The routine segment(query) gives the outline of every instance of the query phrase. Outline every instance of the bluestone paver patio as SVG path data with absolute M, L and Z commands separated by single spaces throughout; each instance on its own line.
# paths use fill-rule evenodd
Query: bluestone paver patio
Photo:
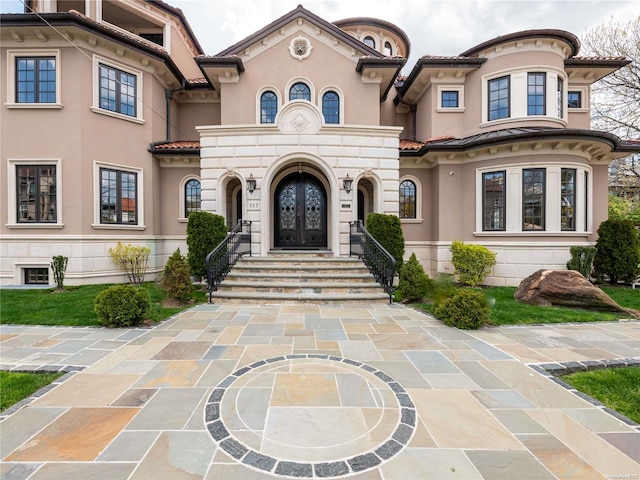
M 640 321 L 485 328 L 474 332 L 452 329 L 427 315 L 399 305 L 199 305 L 151 329 L 121 329 L 0 326 L 0 361 L 2 370 L 72 370 L 43 395 L 3 412 L 0 424 L 1 479 L 209 479 L 348 478 L 361 480 L 422 479 L 563 479 L 640 478 L 640 427 L 560 384 L 547 372 L 640 361 Z

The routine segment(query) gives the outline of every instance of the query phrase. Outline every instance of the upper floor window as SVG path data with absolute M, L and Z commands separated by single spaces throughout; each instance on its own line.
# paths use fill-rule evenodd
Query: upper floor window
M 15 66 L 16 74 L 16 94 L 15 99 L 16 103 L 56 103 L 56 57 L 17 57 Z
M 459 91 L 441 91 L 441 104 L 442 108 L 459 108 Z
M 17 193 L 17 223 L 57 223 L 57 182 L 55 165 L 16 165 Z
M 133 117 L 137 116 L 136 108 L 137 102 L 137 76 L 107 65 L 100 64 L 99 69 L 99 105 L 101 109 L 119 113 Z
M 291 86 L 289 93 L 289 100 L 303 99 L 304 100 L 310 101 L 311 99 L 310 89 L 309 86 L 302 82 L 297 82 Z
M 572 231 L 576 230 L 575 211 L 576 189 L 576 169 L 561 168 L 561 230 L 566 231 Z
M 271 91 L 265 91 L 261 96 L 260 102 L 261 114 L 261 123 L 274 123 L 278 108 L 277 97 L 275 93 Z
M 201 182 L 196 179 L 190 179 L 185 185 L 184 196 L 185 194 L 185 212 L 184 214 L 186 219 L 191 212 L 197 212 L 201 211 Z
M 522 188 L 523 230 L 545 230 L 545 192 L 546 186 L 545 182 L 546 172 L 545 168 L 537 168 L 535 169 L 523 169 L 522 174 Z
M 582 98 L 581 93 L 583 92 L 577 91 L 570 91 L 567 93 L 568 103 L 568 108 L 581 108 L 582 106 Z
M 482 178 L 482 228 L 486 231 L 501 231 L 505 230 L 505 206 L 506 192 L 505 183 L 506 171 L 493 172 L 483 173 Z
M 410 180 L 405 180 L 400 183 L 399 192 L 399 214 L 400 218 L 417 218 L 417 195 L 416 186 L 414 182 Z
M 337 93 L 333 91 L 329 91 L 324 93 L 322 97 L 322 110 L 325 121 L 325 123 L 330 124 L 340 124 L 340 101 L 339 97 Z
M 119 170 L 104 168 L 100 168 L 100 224 L 137 224 L 138 204 L 137 193 L 138 189 L 137 180 L 137 173 Z
M 504 118 L 508 118 L 510 115 L 510 76 L 499 77 L 488 81 L 488 88 L 489 92 L 488 101 L 488 121 Z
M 391 56 L 393 53 L 392 46 L 390 42 L 389 41 L 385 41 L 384 44 L 384 54 L 388 56 Z
M 364 43 L 368 46 L 374 49 L 376 48 L 376 46 L 374 38 L 370 36 L 366 36 L 365 38 L 364 36 L 363 43 Z
M 564 80 L 558 76 L 557 83 L 557 113 L 559 118 L 562 118 L 564 114 L 564 103 L 563 98 Z
M 546 103 L 545 99 L 546 81 L 546 73 L 529 73 L 527 77 L 527 115 L 545 115 L 546 111 L 545 107 Z

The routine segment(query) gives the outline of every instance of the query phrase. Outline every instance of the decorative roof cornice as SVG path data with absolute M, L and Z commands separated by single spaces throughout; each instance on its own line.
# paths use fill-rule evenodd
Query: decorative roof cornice
M 580 47 L 580 40 L 573 34 L 564 30 L 552 29 L 532 29 L 499 36 L 479 44 L 460 54 L 460 56 L 469 57 L 475 56 L 485 49 L 494 47 L 505 43 L 534 38 L 550 38 L 563 41 L 571 47 L 570 58 L 578 54 Z

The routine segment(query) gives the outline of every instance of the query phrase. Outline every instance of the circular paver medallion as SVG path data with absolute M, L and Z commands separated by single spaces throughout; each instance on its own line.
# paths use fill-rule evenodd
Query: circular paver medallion
M 250 467 L 288 477 L 333 477 L 347 475 L 372 469 L 393 457 L 407 445 L 415 430 L 416 416 L 414 404 L 403 387 L 382 371 L 364 363 L 336 356 L 307 354 L 294 354 L 261 360 L 238 370 L 218 384 L 210 396 L 204 412 L 207 429 L 220 447 L 233 458 Z

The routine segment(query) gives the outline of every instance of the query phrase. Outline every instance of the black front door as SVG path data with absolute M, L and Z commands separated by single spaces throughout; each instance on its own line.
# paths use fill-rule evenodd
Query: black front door
M 275 195 L 275 246 L 279 248 L 322 248 L 327 246 L 327 228 L 326 224 L 327 214 L 325 189 L 317 179 L 307 173 L 294 173 L 284 178 L 278 185 Z

